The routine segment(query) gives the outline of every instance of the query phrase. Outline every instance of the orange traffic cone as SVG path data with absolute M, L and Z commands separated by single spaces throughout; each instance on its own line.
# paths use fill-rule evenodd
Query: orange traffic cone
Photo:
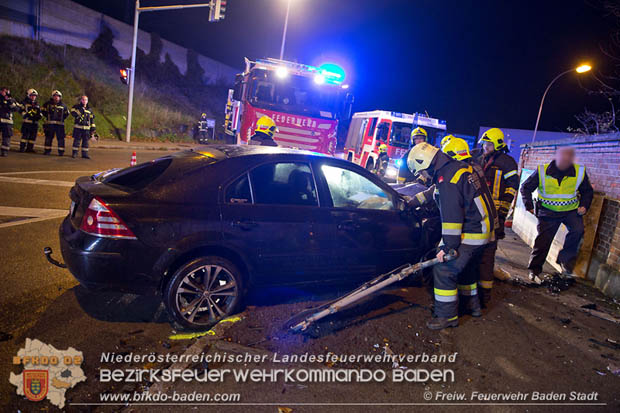
M 131 158 L 130 165 L 131 166 L 135 166 L 137 163 L 136 151 L 133 151 Z

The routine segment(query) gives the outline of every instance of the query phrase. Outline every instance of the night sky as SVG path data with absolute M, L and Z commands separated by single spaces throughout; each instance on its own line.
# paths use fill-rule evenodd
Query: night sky
M 447 120 L 449 132 L 476 134 L 480 125 L 533 129 L 541 96 L 547 84 L 555 75 L 587 60 L 597 69 L 608 69 L 612 62 L 599 49 L 609 41 L 609 34 L 619 26 L 599 8 L 598 0 L 526 1 L 474 0 L 469 2 L 452 0 L 293 0 L 284 58 L 310 64 L 318 64 L 328 61 L 339 63 L 346 69 L 349 83 L 356 98 L 355 111 L 383 109 L 405 112 L 427 112 L 432 116 Z M 140 28 L 192 49 L 240 69 L 244 58 L 278 57 L 287 0 L 228 0 L 226 19 L 214 24 L 207 23 L 208 8 L 141 14 Z M 574 73 L 559 80 L 552 88 L 545 103 L 540 129 L 564 132 L 569 125 L 578 126 L 573 116 L 587 106 L 592 109 L 606 108 L 607 102 L 599 97 L 589 96 L 584 86 L 596 86 L 590 75 L 582 75 L 580 82 Z M 78 2 L 125 21 L 132 22 L 133 0 L 78 0 Z M 183 0 L 142 0 L 142 6 L 184 3 Z M 201 1 L 185 0 L 187 4 Z

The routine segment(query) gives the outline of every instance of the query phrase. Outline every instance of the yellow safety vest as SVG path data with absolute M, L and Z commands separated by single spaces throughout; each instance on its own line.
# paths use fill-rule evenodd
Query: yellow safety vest
M 558 180 L 546 174 L 549 164 L 545 164 L 538 167 L 539 182 L 538 191 L 538 198 L 543 206 L 550 210 L 559 212 L 575 210 L 579 207 L 578 189 L 584 178 L 585 174 L 585 166 L 574 164 L 576 172 L 575 176 L 567 176 L 558 184 Z

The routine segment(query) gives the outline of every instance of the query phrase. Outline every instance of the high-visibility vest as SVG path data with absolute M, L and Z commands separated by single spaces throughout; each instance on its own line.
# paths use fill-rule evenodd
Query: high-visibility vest
M 558 180 L 546 174 L 549 164 L 545 164 L 538 167 L 539 182 L 538 191 L 538 199 L 544 207 L 550 210 L 558 212 L 576 210 L 579 206 L 578 189 L 584 178 L 585 174 L 585 167 L 578 164 L 573 164 L 576 171 L 575 176 L 567 176 L 558 184 Z

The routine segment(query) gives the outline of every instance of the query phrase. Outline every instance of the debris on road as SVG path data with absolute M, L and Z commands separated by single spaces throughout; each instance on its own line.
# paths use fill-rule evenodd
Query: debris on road
M 620 376 L 620 366 L 614 365 L 608 365 L 607 368 L 611 373 L 617 376 Z
M 494 267 L 494 277 L 498 279 L 503 281 L 507 281 L 511 279 L 512 277 L 510 273 L 504 269 L 500 267 L 496 267 L 495 269 Z

